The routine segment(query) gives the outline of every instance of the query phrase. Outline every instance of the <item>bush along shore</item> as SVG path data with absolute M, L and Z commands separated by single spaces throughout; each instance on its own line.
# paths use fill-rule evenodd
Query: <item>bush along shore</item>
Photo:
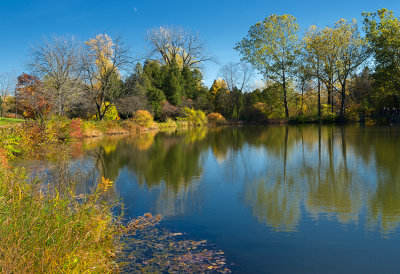
M 163 270 L 185 271 L 198 270 L 207 271 L 212 269 L 218 272 L 231 272 L 226 267 L 222 252 L 207 246 L 205 242 L 177 239 L 175 234 L 165 231 L 162 235 L 154 232 L 153 227 L 161 221 L 161 215 L 154 216 L 149 213 L 131 220 L 124 219 L 123 204 L 107 199 L 108 192 L 114 183 L 106 178 L 100 178 L 95 189 L 89 193 L 77 195 L 73 184 L 64 179 L 62 183 L 56 181 L 46 184 L 34 178 L 23 168 L 14 166 L 12 161 L 24 157 L 31 157 L 43 148 L 68 146 L 70 140 L 77 140 L 88 137 L 117 134 L 133 133 L 138 134 L 143 131 L 204 125 L 208 121 L 204 113 L 188 109 L 185 118 L 176 121 L 168 120 L 163 123 L 155 123 L 147 111 L 139 111 L 130 120 L 98 121 L 89 121 L 56 117 L 40 122 L 34 120 L 5 124 L 0 129 L 0 271 L 7 273 L 21 272 L 25 273 L 82 272 L 120 272 L 138 269 L 151 271 L 156 266 Z M 149 249 L 156 240 L 169 246 L 164 253 L 157 251 L 150 258 L 140 252 L 142 248 Z M 179 260 L 180 256 L 185 256 L 185 247 L 189 251 L 191 246 L 202 245 L 208 254 L 198 254 L 190 253 L 192 257 L 185 261 Z M 158 257 L 185 262 L 181 264 L 171 264 L 170 260 L 164 260 L 162 265 L 158 265 Z M 140 231 L 140 239 L 135 236 Z M 116 215 L 116 207 L 120 213 Z

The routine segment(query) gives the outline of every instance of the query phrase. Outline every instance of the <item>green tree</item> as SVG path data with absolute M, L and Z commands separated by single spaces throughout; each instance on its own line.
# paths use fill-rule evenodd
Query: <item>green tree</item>
M 183 92 L 186 97 L 192 99 L 192 100 L 196 100 L 199 95 L 200 95 L 202 86 L 202 81 L 203 77 L 202 73 L 199 69 L 195 68 L 191 68 L 187 66 L 184 66 L 181 72 L 181 77 Z
M 310 76 L 317 80 L 317 84 L 318 108 L 318 117 L 321 118 L 321 79 L 322 71 L 321 71 L 323 67 L 322 58 L 320 50 L 320 41 L 318 38 L 315 26 L 311 26 L 309 31 L 306 34 L 303 39 L 303 47 L 304 51 L 303 58 L 306 64 L 304 66 L 309 68 L 306 79 Z M 330 98 L 328 95 L 328 101 Z
M 341 42 L 339 39 L 338 31 L 336 28 L 326 27 L 323 29 L 319 29 L 315 26 L 312 26 L 304 39 L 308 56 L 307 59 L 313 67 L 318 79 L 324 83 L 328 92 L 327 97 L 327 103 L 331 108 L 332 114 L 333 112 L 334 99 L 333 101 L 334 88 L 337 81 L 337 69 L 339 54 L 339 49 Z
M 154 118 L 158 120 L 161 118 L 162 102 L 164 102 L 166 99 L 165 95 L 161 90 L 154 87 L 151 87 L 148 92 L 147 95 L 149 102 L 150 103 Z
M 289 113 L 287 95 L 287 85 L 288 79 L 293 76 L 295 69 L 296 59 L 300 51 L 300 46 L 297 34 L 299 30 L 299 26 L 296 22 L 296 18 L 290 15 L 279 15 L 273 14 L 263 21 L 251 26 L 247 36 L 236 45 L 235 49 L 238 50 L 243 57 L 243 59 L 251 64 L 256 68 L 267 78 L 280 84 L 283 91 L 283 99 L 286 117 L 289 118 Z
M 166 78 L 165 79 L 164 88 L 164 92 L 168 100 L 172 105 L 177 106 L 181 105 L 182 101 L 182 95 L 183 91 L 181 84 L 181 75 L 180 70 L 176 62 L 172 61 L 171 65 L 168 66 L 168 73 Z
M 381 9 L 376 12 L 363 13 L 364 19 L 364 29 L 366 33 L 366 37 L 371 47 L 370 49 L 374 57 L 375 71 L 373 74 L 374 82 L 374 86 L 377 91 L 377 100 L 387 99 L 382 103 L 388 103 L 393 106 L 399 106 L 400 84 L 400 18 L 395 17 L 392 11 L 385 9 Z M 384 102 L 388 99 L 388 102 Z
M 344 117 L 345 111 L 346 95 L 348 92 L 347 85 L 348 79 L 353 72 L 365 61 L 368 56 L 367 47 L 366 41 L 360 35 L 357 28 L 356 22 L 354 19 L 351 23 L 341 18 L 335 25 L 336 32 L 338 36 L 337 41 L 340 41 L 339 45 L 337 64 L 337 75 L 341 88 L 339 92 L 341 96 L 341 104 L 340 111 L 341 117 Z

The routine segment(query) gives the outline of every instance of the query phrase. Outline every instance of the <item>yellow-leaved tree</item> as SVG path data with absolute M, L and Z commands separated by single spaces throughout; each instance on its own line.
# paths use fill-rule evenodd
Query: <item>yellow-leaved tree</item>
M 86 51 L 83 58 L 83 74 L 85 82 L 86 91 L 90 96 L 95 105 L 97 112 L 97 116 L 99 120 L 103 120 L 107 112 L 111 108 L 115 106 L 115 102 L 123 95 L 124 91 L 120 77 L 120 72 L 125 69 L 131 64 L 128 50 L 124 47 L 119 38 L 113 40 L 106 34 L 100 34 L 86 42 Z
M 227 83 L 223 79 L 219 78 L 215 80 L 214 80 L 213 84 L 210 89 L 210 93 L 212 94 L 213 99 L 219 94 L 217 93 L 224 92 L 229 92 Z

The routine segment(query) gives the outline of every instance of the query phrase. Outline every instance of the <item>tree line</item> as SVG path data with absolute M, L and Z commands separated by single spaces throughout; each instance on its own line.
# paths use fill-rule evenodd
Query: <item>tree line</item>
M 0 74 L 0 112 L 16 113 L 27 118 L 44 119 L 50 114 L 72 117 L 107 119 L 110 113 L 116 113 L 119 118 L 130 118 L 137 110 L 149 110 L 157 121 L 183 116 L 183 107 L 194 108 L 208 113 L 218 112 L 228 119 L 261 122 L 274 118 L 347 120 L 354 118 L 360 113 L 379 114 L 383 108 L 396 109 L 400 107 L 400 19 L 387 9 L 381 9 L 375 12 L 363 12 L 362 32 L 356 20 L 341 19 L 331 25 L 323 27 L 311 26 L 302 32 L 294 16 L 288 15 L 272 15 L 250 27 L 247 35 L 234 46 L 242 58 L 241 62 L 224 64 L 220 69 L 219 76 L 208 89 L 203 82 L 203 64 L 214 59 L 208 52 L 198 33 L 190 32 L 181 27 L 162 26 L 147 32 L 146 39 L 150 47 L 146 57 L 140 62 L 131 55 L 128 46 L 119 38 L 112 39 L 108 34 L 100 34 L 83 43 L 78 41 L 72 36 L 54 37 L 44 40 L 42 44 L 31 51 L 29 62 L 29 72 L 16 77 L 11 74 Z M 263 84 L 256 88 L 251 87 L 256 72 L 264 79 Z

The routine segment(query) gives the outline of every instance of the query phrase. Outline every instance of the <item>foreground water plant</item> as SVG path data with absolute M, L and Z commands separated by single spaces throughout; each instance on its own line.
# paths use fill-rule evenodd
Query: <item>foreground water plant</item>
M 232 264 L 226 261 L 224 252 L 216 248 L 205 240 L 195 240 L 188 238 L 185 234 L 177 232 L 174 233 L 166 229 L 155 227 L 149 227 L 140 231 L 133 236 L 125 238 L 126 247 L 123 251 L 118 259 L 121 271 L 125 272 L 144 273 L 231 273 Z

